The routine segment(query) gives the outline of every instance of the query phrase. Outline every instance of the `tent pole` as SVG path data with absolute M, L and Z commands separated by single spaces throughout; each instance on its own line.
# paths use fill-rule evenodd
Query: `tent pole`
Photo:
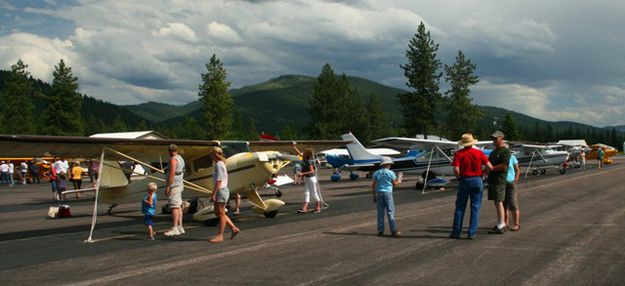
M 427 179 L 429 175 L 429 172 L 431 164 L 432 158 L 434 151 L 434 147 L 432 147 L 430 153 L 431 151 L 430 157 L 428 162 L 428 166 L 426 171 L 426 175 L 424 179 L 424 184 L 422 192 L 423 195 L 427 186 Z

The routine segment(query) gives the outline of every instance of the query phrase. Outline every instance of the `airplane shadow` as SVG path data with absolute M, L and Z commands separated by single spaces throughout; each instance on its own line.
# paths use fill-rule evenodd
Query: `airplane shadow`
M 399 238 L 395 238 L 387 234 L 381 237 L 384 237 L 382 238 L 403 239 L 407 238 L 410 239 L 447 239 L 449 238 L 445 235 L 446 236 L 424 235 L 403 235 Z M 323 234 L 337 235 L 354 236 L 373 236 L 377 237 L 378 235 L 373 233 L 369 233 L 347 232 L 323 232 Z

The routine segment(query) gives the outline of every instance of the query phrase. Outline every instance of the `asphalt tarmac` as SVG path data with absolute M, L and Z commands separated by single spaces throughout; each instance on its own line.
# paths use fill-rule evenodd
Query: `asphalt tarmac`
M 52 205 L 49 184 L 7 187 L 0 187 L 0 285 L 149 285 L 169 283 L 173 285 L 201 284 L 316 285 L 334 284 L 339 285 L 406 284 L 417 285 L 623 285 L 625 278 L 625 159 L 616 158 L 615 163 L 601 170 L 569 170 L 564 176 L 551 169 L 547 175 L 522 178 L 520 184 L 521 230 L 500 235 L 487 233 L 496 222 L 494 208 L 485 195 L 476 240 L 448 239 L 454 209 L 455 189 L 453 185 L 444 190 L 429 190 L 424 194 L 414 189 L 415 175 L 407 175 L 394 194 L 397 211 L 397 223 L 404 237 L 377 236 L 375 206 L 372 201 L 369 180 L 329 182 L 327 170 L 320 175 L 323 197 L 330 206 L 321 213 L 295 214 L 303 198 L 303 185 L 282 188 L 285 206 L 276 218 L 268 219 L 253 213 L 245 203 L 237 222 L 241 232 L 235 239 L 212 245 L 206 240 L 216 233 L 216 227 L 191 221 L 190 216 L 186 217 L 186 235 L 168 239 L 161 234 L 170 226 L 170 215 L 157 215 L 155 227 L 160 233 L 154 241 L 148 241 L 140 210 L 140 203 L 117 206 L 112 216 L 104 215 L 106 208 L 101 205 L 92 243 L 82 242 L 88 237 L 94 195 L 85 195 L 80 199 L 67 199 L 75 217 L 66 219 L 46 219 L 48 207 Z M 261 191 L 266 199 L 274 197 L 269 192 Z

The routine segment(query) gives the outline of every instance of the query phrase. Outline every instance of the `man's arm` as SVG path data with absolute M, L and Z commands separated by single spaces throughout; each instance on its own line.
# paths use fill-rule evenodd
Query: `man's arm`
M 460 171 L 459 166 L 453 166 L 453 168 L 456 179 L 459 179 L 460 177 Z
M 376 186 L 377 182 L 375 178 L 372 181 L 372 186 L 371 184 L 373 197 L 373 202 L 376 203 Z
M 516 163 L 515 165 L 514 163 L 515 173 L 515 181 L 513 182 L 518 183 L 520 177 L 520 173 L 521 171 L 518 163 Z
M 173 157 L 171 157 L 169 163 L 169 171 L 166 189 L 165 190 L 166 195 L 169 196 L 170 194 L 170 186 L 174 180 L 175 175 L 175 171 L 177 168 L 177 164 L 178 164 L 177 160 Z

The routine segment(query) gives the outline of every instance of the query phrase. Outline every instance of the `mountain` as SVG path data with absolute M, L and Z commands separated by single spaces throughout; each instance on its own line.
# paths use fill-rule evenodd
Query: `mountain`
M 235 105 L 241 114 L 244 126 L 248 125 L 250 121 L 254 122 L 257 130 L 274 134 L 280 133 L 287 124 L 299 130 L 303 129 L 308 123 L 310 119 L 306 109 L 313 92 L 313 88 L 316 78 L 302 75 L 283 75 L 261 83 L 230 90 Z M 351 85 L 358 90 L 366 102 L 372 95 L 379 98 L 383 109 L 387 111 L 391 119 L 395 122 L 399 122 L 401 118 L 398 105 L 395 99 L 395 95 L 405 91 L 384 85 L 362 78 L 348 76 Z M 161 122 L 161 126 L 170 126 L 182 120 L 186 116 L 190 116 L 203 123 L 202 115 L 199 102 L 195 101 L 184 106 L 177 107 L 169 105 L 170 113 L 179 112 L 183 115 L 176 117 L 171 117 Z M 139 115 L 138 106 L 132 106 L 128 109 Z M 157 114 L 156 108 L 142 111 Z M 197 108 L 189 113 L 188 111 L 193 106 Z
M 149 101 L 150 102 L 143 103 L 136 105 L 122 105 L 122 107 L 130 111 L 136 115 L 146 119 L 155 123 L 159 123 L 171 118 L 184 116 L 199 108 L 200 108 L 199 102 L 195 101 L 181 106 L 176 106 L 168 104 Z

